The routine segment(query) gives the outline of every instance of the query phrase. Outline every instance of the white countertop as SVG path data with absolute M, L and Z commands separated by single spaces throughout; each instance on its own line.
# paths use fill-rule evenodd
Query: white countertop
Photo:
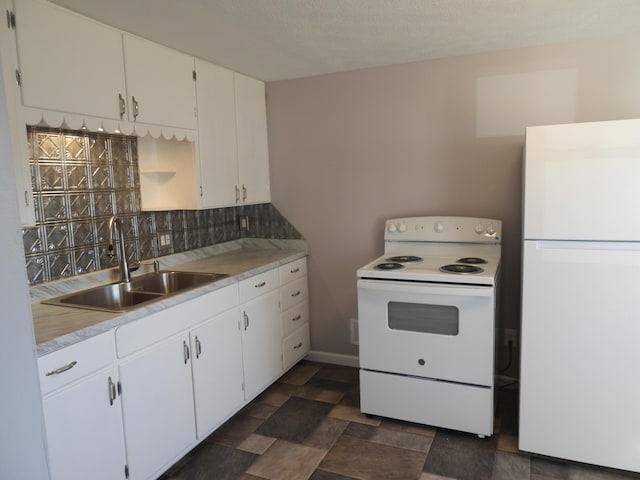
M 117 270 L 104 271 L 32 287 L 32 309 L 37 355 L 42 356 L 70 345 L 180 303 L 306 256 L 308 252 L 306 241 L 294 240 L 243 239 L 159 258 L 162 269 L 209 273 L 220 273 L 229 274 L 228 278 L 174 295 L 123 313 L 114 313 L 60 306 L 41 304 L 40 300 L 111 282 Z

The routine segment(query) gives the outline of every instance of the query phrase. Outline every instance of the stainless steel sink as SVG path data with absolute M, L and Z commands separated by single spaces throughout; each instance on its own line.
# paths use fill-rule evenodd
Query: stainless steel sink
M 132 279 L 130 286 L 130 290 L 135 291 L 151 292 L 165 295 L 178 292 L 205 284 L 228 277 L 226 274 L 217 274 L 169 271 L 161 271 L 156 273 L 152 273 Z
M 113 312 L 125 312 L 151 302 L 203 285 L 228 277 L 226 274 L 217 274 L 170 271 L 160 271 L 137 277 L 128 283 L 119 282 L 100 286 L 41 301 L 46 304 Z

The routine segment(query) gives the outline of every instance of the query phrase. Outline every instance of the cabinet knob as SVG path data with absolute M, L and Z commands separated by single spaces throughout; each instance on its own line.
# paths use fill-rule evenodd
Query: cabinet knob
M 117 396 L 116 386 L 114 382 L 112 381 L 111 377 L 108 377 L 108 383 L 109 395 L 110 405 L 112 406 Z
M 69 370 L 74 367 L 77 363 L 77 361 L 73 361 L 68 364 L 62 367 L 53 370 L 46 373 L 45 376 L 49 376 L 53 375 L 60 374 Z
M 139 114 L 139 104 L 137 100 L 136 101 L 135 96 L 132 96 L 133 113 L 134 121 L 138 119 L 137 118 Z
M 187 364 L 190 357 L 190 354 L 189 347 L 186 342 L 187 341 L 183 341 L 183 347 L 184 361 L 185 365 Z
M 126 104 L 125 99 L 122 95 L 121 93 L 118 94 L 119 100 L 119 109 L 120 119 L 122 120 L 126 111 Z
M 196 354 L 196 358 L 198 359 L 202 352 L 201 343 L 197 336 L 195 338 Z

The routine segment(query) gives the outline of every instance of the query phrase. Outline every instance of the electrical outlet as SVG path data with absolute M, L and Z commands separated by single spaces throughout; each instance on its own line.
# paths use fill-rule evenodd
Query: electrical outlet
M 249 229 L 249 216 L 240 216 L 238 217 L 239 225 L 239 230 L 242 231 L 248 231 Z
M 166 247 L 171 245 L 171 234 L 166 233 L 168 234 L 161 234 L 158 236 L 159 242 L 159 246 L 162 247 Z
M 504 346 L 508 346 L 510 341 L 511 342 L 512 347 L 516 347 L 518 343 L 517 338 L 517 330 L 513 329 L 504 329 Z
M 353 345 L 359 345 L 359 329 L 358 320 L 356 319 L 350 319 L 350 343 Z

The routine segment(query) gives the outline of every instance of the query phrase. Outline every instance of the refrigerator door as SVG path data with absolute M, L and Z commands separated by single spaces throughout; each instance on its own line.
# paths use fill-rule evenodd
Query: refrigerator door
M 640 472 L 640 269 L 640 243 L 606 242 L 557 242 L 525 241 L 523 254 L 524 268 L 523 278 L 519 446 L 521 450 L 583 462 Z
M 524 239 L 589 240 L 640 240 L 640 120 L 612 121 L 536 127 L 527 128 L 526 135 L 524 174 Z

